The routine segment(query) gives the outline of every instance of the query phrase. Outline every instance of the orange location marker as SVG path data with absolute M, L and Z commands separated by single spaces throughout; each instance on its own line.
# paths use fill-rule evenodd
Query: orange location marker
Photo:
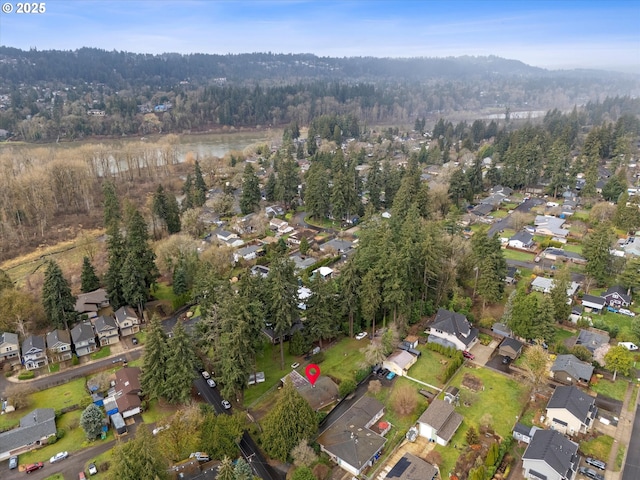
M 313 387 L 320 374 L 320 368 L 318 365 L 314 364 L 310 364 L 306 366 L 305 372 L 306 376 Z

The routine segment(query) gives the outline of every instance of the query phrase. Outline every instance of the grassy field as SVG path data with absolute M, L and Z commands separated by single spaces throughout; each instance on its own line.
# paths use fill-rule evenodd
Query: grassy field
M 422 352 L 422 355 L 413 367 L 411 367 L 410 376 L 427 383 L 441 388 L 443 384 L 439 377 L 440 373 L 446 368 L 446 364 L 444 362 L 448 363 L 449 359 L 446 357 L 436 352 L 428 350 L 421 345 L 417 348 Z
M 606 435 L 601 435 L 592 440 L 580 443 L 580 451 L 583 455 L 597 458 L 607 460 L 609 456 L 614 441 L 613 437 Z
M 111 351 L 109 346 L 104 346 L 106 347 L 101 347 L 99 351 L 95 353 L 91 354 L 91 359 L 94 360 L 105 358 L 111 355 Z
M 591 387 L 592 390 L 598 393 L 617 400 L 623 401 L 629 384 L 627 380 L 619 378 L 614 382 L 604 379 L 598 379 L 597 382 L 592 382 Z
M 503 249 L 503 254 L 506 259 L 516 260 L 526 262 L 533 262 L 536 254 L 525 252 L 509 249 Z
M 582 245 L 580 244 L 570 244 L 568 243 L 563 246 L 563 250 L 576 253 L 580 255 L 582 254 Z
M 619 330 L 617 336 L 617 341 L 629 341 L 638 342 L 640 339 L 633 333 L 632 326 L 634 319 L 635 318 L 624 315 L 607 311 L 605 311 L 601 314 L 597 315 L 592 315 L 593 320 L 600 319 L 610 326 L 617 325 Z
M 443 456 L 440 470 L 445 475 L 454 468 L 459 452 L 450 446 L 464 445 L 466 433 L 471 425 L 478 427 L 483 424 L 489 424 L 497 434 L 504 438 L 510 435 L 516 421 L 516 417 L 520 415 L 528 387 L 511 379 L 487 369 L 470 367 L 466 365 L 459 370 L 450 383 L 452 385 L 460 388 L 460 405 L 456 407 L 456 411 L 464 416 L 464 421 L 452 439 L 449 447 L 436 446 L 436 450 Z M 481 381 L 485 389 L 475 392 L 461 386 L 465 374 L 472 375 Z
M 164 283 L 160 282 L 153 291 L 152 294 L 157 300 L 162 300 L 172 302 L 174 301 L 176 297 L 173 291 L 172 287 Z
M 157 423 L 162 420 L 167 418 L 172 415 L 176 412 L 177 408 L 176 406 L 170 405 L 165 402 L 160 403 L 157 399 L 153 399 L 155 400 L 150 401 L 147 408 L 141 415 L 144 422 L 148 424 Z

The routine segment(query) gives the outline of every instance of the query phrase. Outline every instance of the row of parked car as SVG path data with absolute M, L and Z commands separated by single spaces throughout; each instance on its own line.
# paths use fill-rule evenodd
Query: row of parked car
M 389 370 L 379 365 L 375 365 L 373 368 L 372 373 L 377 376 L 381 378 L 385 378 L 388 380 L 393 380 L 394 377 L 395 379 L 396 373 Z

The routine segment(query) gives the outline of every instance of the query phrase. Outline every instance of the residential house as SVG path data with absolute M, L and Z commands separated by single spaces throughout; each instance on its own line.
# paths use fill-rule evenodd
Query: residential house
M 563 436 L 560 432 L 553 430 L 546 430 L 538 429 L 535 433 L 522 457 L 524 478 L 535 480 L 574 480 L 580 461 L 578 453 L 578 444 Z
M 140 320 L 131 306 L 123 306 L 116 311 L 114 315 L 115 317 L 115 321 L 120 331 L 120 336 L 124 337 L 136 334 L 140 331 Z
M 496 193 L 500 193 L 507 197 L 513 194 L 513 190 L 511 188 L 500 185 L 496 185 L 490 189 L 490 193 L 494 194 Z
M 88 355 L 96 351 L 96 340 L 93 326 L 90 322 L 86 321 L 84 322 L 80 322 L 71 329 L 71 335 L 76 354 L 79 357 Z
M 36 409 L 21 418 L 19 427 L 0 433 L 0 461 L 6 460 L 11 456 L 23 453 L 39 447 L 47 443 L 50 438 L 55 437 L 57 430 L 55 422 L 55 412 L 53 408 Z
M 501 203 L 508 201 L 508 197 L 501 192 L 496 192 L 487 197 L 479 201 L 481 204 L 485 204 L 490 205 L 494 208 L 498 208 Z
M 296 247 L 300 245 L 304 238 L 310 246 L 315 242 L 316 231 L 305 229 L 301 229 L 291 233 L 287 239 L 287 243 L 292 246 L 296 246 Z
M 334 270 L 329 267 L 323 266 L 319 268 L 312 271 L 312 278 L 317 275 L 321 277 L 323 279 L 327 279 L 332 277 Z
M 530 427 L 523 424 L 517 421 L 512 433 L 514 439 L 520 442 L 523 442 L 529 444 L 535 433 L 539 428 L 535 426 Z
M 566 434 L 572 435 L 578 433 L 585 433 L 591 429 L 597 414 L 597 408 L 595 404 L 595 398 L 589 395 L 575 386 L 557 386 L 547 405 L 546 410 L 547 423 L 552 428 Z
M 60 362 L 72 359 L 72 346 L 69 332 L 66 330 L 57 329 L 46 334 L 46 340 L 48 352 L 52 362 Z
M 583 307 L 582 305 L 573 305 L 572 308 L 569 318 L 570 321 L 575 324 L 576 323 L 580 320 L 582 319 Z
M 396 463 L 386 475 L 385 479 L 394 480 L 435 480 L 438 476 L 439 471 L 437 467 L 410 453 L 405 453 Z
M 622 246 L 626 256 L 640 256 L 640 237 L 634 237 L 629 238 Z
M 241 259 L 245 261 L 249 261 L 253 260 L 257 258 L 257 254 L 263 247 L 256 245 L 251 245 L 242 248 L 238 250 L 233 253 L 234 263 L 238 263 Z
M 551 216 L 543 216 L 539 215 L 534 219 L 535 230 L 536 234 L 541 235 L 554 237 L 560 239 L 565 239 L 570 231 L 562 228 L 565 222 L 566 221 L 563 219 Z
M 386 368 L 399 376 L 406 376 L 409 370 L 417 361 L 417 357 L 404 350 L 397 350 L 388 356 L 383 362 L 383 368 Z
M 586 259 L 577 253 L 554 247 L 548 247 L 541 253 L 541 257 L 553 261 L 559 260 L 563 261 L 567 261 L 578 264 L 585 264 L 587 263 Z
M 576 384 L 586 386 L 588 385 L 593 374 L 594 368 L 591 364 L 584 362 L 580 360 L 572 354 L 566 354 L 562 355 L 558 355 L 550 369 L 552 376 L 556 381 L 569 385 L 574 385 Z
M 0 363 L 9 362 L 12 364 L 18 364 L 20 361 L 20 349 L 18 335 L 10 332 L 0 333 Z
M 272 324 L 265 324 L 265 328 L 262 329 L 262 333 L 266 336 L 273 345 L 278 344 L 280 340 L 280 337 L 275 331 Z M 285 333 L 283 337 L 283 341 L 287 341 L 298 331 L 302 330 L 304 326 L 300 320 L 296 320 L 291 327 L 288 332 Z
M 419 435 L 431 441 L 443 446 L 447 445 L 463 421 L 463 416 L 456 412 L 452 404 L 438 398 L 435 398 L 432 402 L 419 418 L 418 423 Z
M 317 263 L 317 259 L 313 257 L 308 256 L 304 256 L 300 253 L 296 253 L 288 258 L 293 261 L 295 270 L 298 272 L 312 266 Z
M 46 346 L 44 337 L 35 335 L 30 335 L 23 340 L 22 349 L 22 362 L 26 369 L 33 370 L 44 366 L 48 364 L 48 359 L 46 353 Z
M 118 343 L 120 340 L 118 329 L 115 319 L 111 316 L 102 315 L 93 321 L 95 331 L 98 337 L 99 346 L 104 346 Z
M 537 276 L 531 283 L 531 290 L 548 294 L 552 291 L 554 284 L 553 279 Z
M 139 378 L 141 372 L 140 368 L 134 367 L 124 367 L 116 371 L 115 389 L 115 401 L 118 407 L 118 411 L 122 416 L 125 419 L 141 412 L 141 397 L 140 399 L 141 388 Z
M 525 230 L 521 230 L 510 238 L 508 242 L 508 247 L 524 250 L 528 250 L 532 248 L 535 244 L 533 235 Z
M 318 436 L 317 442 L 322 451 L 327 453 L 332 460 L 352 475 L 359 476 L 365 469 L 374 464 L 386 442 L 385 438 L 374 429 L 374 425 L 381 419 L 384 413 L 384 406 L 377 399 L 367 396 L 363 396 L 328 428 Z
M 482 203 L 472 208 L 471 213 L 479 217 L 485 217 L 489 215 L 494 209 L 494 207 L 490 204 L 486 204 Z
M 613 286 L 607 289 L 607 291 L 601 296 L 606 300 L 606 304 L 616 309 L 625 308 L 629 307 L 631 303 L 631 297 L 627 294 L 627 290 L 621 286 Z
M 587 348 L 592 354 L 600 347 L 605 344 L 609 344 L 610 339 L 609 335 L 606 331 L 593 328 L 581 329 L 577 337 L 573 346 L 581 345 Z
M 584 295 L 582 299 L 582 305 L 584 308 L 588 308 L 597 313 L 601 312 L 603 308 L 604 308 L 606 304 L 606 300 L 602 297 L 590 295 Z
M 90 292 L 78 294 L 74 310 L 79 313 L 92 313 L 97 314 L 101 309 L 109 307 L 109 303 L 107 291 L 101 288 Z
M 228 242 L 239 238 L 237 234 L 226 230 L 220 229 L 215 232 L 217 239 L 221 241 L 221 242 L 228 243 Z
M 274 231 L 275 231 L 277 235 L 284 235 L 293 231 L 294 229 L 285 221 L 275 217 L 270 220 L 269 224 L 269 228 Z
M 429 329 L 424 332 L 429 334 L 428 341 L 438 343 L 446 347 L 451 347 L 460 350 L 469 350 L 474 346 L 478 339 L 478 330 L 472 326 L 464 315 L 440 308 L 434 320 Z
M 354 243 L 349 241 L 335 238 L 319 246 L 320 251 L 325 252 L 335 251 L 336 253 L 343 254 L 347 254 L 351 252 L 354 247 Z
M 261 265 L 255 265 L 251 267 L 250 272 L 253 275 L 259 275 L 263 278 L 266 278 L 268 275 L 270 270 L 268 267 Z
M 271 205 L 273 206 L 268 206 L 265 208 L 265 212 L 268 217 L 281 216 L 285 214 L 283 207 L 276 205 Z
M 523 346 L 522 342 L 510 337 L 505 337 L 502 341 L 499 346 L 499 355 L 502 355 L 504 357 L 508 357 L 514 360 L 521 354 Z

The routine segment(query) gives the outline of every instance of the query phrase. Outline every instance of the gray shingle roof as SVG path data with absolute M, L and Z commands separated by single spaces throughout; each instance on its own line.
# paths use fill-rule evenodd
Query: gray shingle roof
M 69 331 L 57 329 L 47 333 L 46 337 L 47 347 L 51 349 L 55 347 L 60 344 L 66 344 L 71 345 L 70 336 L 68 332 Z
M 44 337 L 39 336 L 35 335 L 31 335 L 26 337 L 22 345 L 22 351 L 23 355 L 28 354 L 30 350 L 35 349 L 42 351 L 46 351 L 46 347 Z
M 128 306 L 123 306 L 118 309 L 114 314 L 117 323 L 120 324 L 126 320 L 127 318 L 131 318 L 137 320 L 137 316 L 135 312 L 132 307 Z
M 436 398 L 423 413 L 417 421 L 430 426 L 437 431 L 437 436 L 447 441 L 449 441 L 463 421 L 463 417 L 454 411 L 453 405 L 440 399 Z
M 580 361 L 578 358 L 571 354 L 567 354 L 565 355 L 558 355 L 550 370 L 553 372 L 560 371 L 564 371 L 576 379 L 584 379 L 589 380 L 593 373 L 594 367 L 588 363 Z
M 600 333 L 595 331 L 589 330 L 581 329 L 575 343 L 576 346 L 581 345 L 585 347 L 592 353 L 594 353 L 596 349 L 600 347 L 601 345 L 609 343 L 610 339 L 609 335 L 604 332 Z
M 81 322 L 72 328 L 71 333 L 72 339 L 74 344 L 88 341 L 95 338 L 93 327 L 90 322 Z
M 554 430 L 537 430 L 534 435 L 522 458 L 534 460 L 541 460 L 545 462 L 563 478 L 571 466 L 572 462 L 577 454 L 578 445 L 565 437 L 559 432 Z
M 432 480 L 438 475 L 438 470 L 432 465 L 418 457 L 410 453 L 405 453 L 397 462 L 387 474 L 386 479 L 413 480 Z
M 519 241 L 526 245 L 527 244 L 533 241 L 533 235 L 525 230 L 521 230 L 510 238 L 509 241 Z
M 631 302 L 631 297 L 627 295 L 627 291 L 628 290 L 623 287 L 618 285 L 619 286 L 613 286 L 608 288 L 607 290 L 602 296 L 606 298 L 609 295 L 613 293 L 617 293 L 626 303 L 630 304 Z
M 8 332 L 4 332 L 0 334 L 0 345 L 7 344 L 11 344 L 18 345 L 19 341 L 18 340 L 18 335 L 14 333 Z
M 113 330 L 117 330 L 117 325 L 114 318 L 111 315 L 107 316 L 103 315 L 95 319 L 94 324 L 95 330 L 99 333 L 104 332 L 108 332 Z
M 557 386 L 547 405 L 547 409 L 565 409 L 583 423 L 588 417 L 590 412 L 595 406 L 595 399 L 578 388 L 574 386 Z
M 55 415 L 54 409 L 49 408 L 37 409 L 33 411 L 21 418 L 19 427 L 2 433 L 0 433 L 0 454 L 11 451 L 38 441 L 46 437 L 56 434 Z

